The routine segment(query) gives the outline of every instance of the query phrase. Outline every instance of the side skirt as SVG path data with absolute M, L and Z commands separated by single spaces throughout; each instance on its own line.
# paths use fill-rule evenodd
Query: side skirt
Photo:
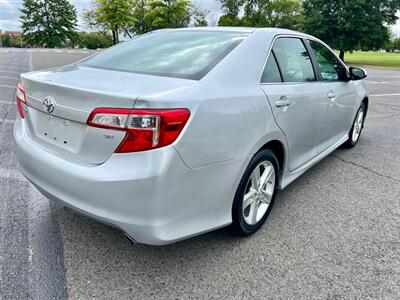
M 306 171 L 331 153 L 344 143 L 348 138 L 348 133 L 346 133 L 343 137 L 331 146 L 318 155 L 307 163 L 295 170 L 291 172 L 287 171 L 283 174 L 280 186 L 280 189 L 283 189 L 291 183 Z

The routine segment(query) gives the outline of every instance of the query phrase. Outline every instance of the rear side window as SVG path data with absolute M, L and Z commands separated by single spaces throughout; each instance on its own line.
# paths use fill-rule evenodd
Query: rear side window
M 310 45 L 313 50 L 320 69 L 322 79 L 325 81 L 333 81 L 346 80 L 347 76 L 347 71 L 346 69 L 329 49 L 317 42 L 310 41 Z
M 310 56 L 301 39 L 297 38 L 279 38 L 274 42 L 273 50 L 276 56 L 277 61 L 281 71 L 283 80 L 285 82 L 306 82 L 315 81 L 316 79 Z
M 165 31 L 155 32 L 143 35 L 131 41 L 124 43 L 92 57 L 82 63 L 87 66 L 108 69 L 161 76 L 174 77 L 199 80 L 208 72 L 244 39 L 247 34 L 236 32 L 206 31 L 191 31 Z
M 279 69 L 278 67 L 273 53 L 271 52 L 268 59 L 263 72 L 261 80 L 261 83 L 271 83 L 282 82 Z

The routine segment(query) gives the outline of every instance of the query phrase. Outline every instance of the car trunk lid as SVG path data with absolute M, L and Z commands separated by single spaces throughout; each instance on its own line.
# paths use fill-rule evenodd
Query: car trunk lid
M 106 129 L 88 126 L 86 123 L 91 112 L 96 108 L 102 107 L 133 108 L 136 98 L 143 95 L 154 95 L 193 84 L 193 81 L 180 79 L 145 75 L 76 66 L 70 66 L 56 69 L 24 74 L 20 78 L 26 90 L 28 106 L 25 118 L 29 135 L 32 140 L 46 149 L 71 160 L 86 164 L 99 165 L 109 158 L 125 137 L 124 131 Z

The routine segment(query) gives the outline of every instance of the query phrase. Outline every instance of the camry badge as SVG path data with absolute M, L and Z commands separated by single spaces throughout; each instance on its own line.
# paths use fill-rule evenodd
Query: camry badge
M 55 102 L 54 98 L 53 98 L 49 96 L 47 96 L 43 101 L 43 106 L 45 110 L 49 113 L 52 113 L 54 110 L 55 106 Z

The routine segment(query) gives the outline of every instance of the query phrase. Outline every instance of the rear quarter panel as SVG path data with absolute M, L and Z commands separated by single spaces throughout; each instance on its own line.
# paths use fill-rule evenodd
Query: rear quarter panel
M 247 90 L 237 90 L 235 96 L 210 99 L 199 104 L 185 133 L 180 141 L 175 146 L 178 152 L 189 167 L 194 168 L 206 165 L 232 160 L 244 158 L 254 154 L 258 145 L 269 138 L 267 135 L 270 135 L 277 131 L 276 125 L 266 101 L 265 95 L 256 88 L 251 95 Z
M 265 143 L 271 140 L 278 140 L 287 145 L 283 134 L 277 126 L 273 117 L 271 109 L 265 95 L 259 86 L 249 88 L 245 87 L 231 88 L 227 90 L 211 85 L 204 86 L 200 84 L 196 89 L 188 89 L 186 97 L 193 100 L 161 101 L 158 96 L 157 101 L 137 100 L 134 108 L 181 107 L 189 108 L 191 115 L 188 123 L 178 139 L 173 145 L 189 169 L 253 156 Z M 179 96 L 170 94 L 170 99 Z M 200 100 L 197 95 L 203 95 Z M 184 94 L 181 90 L 180 97 Z M 212 94 L 208 91 L 212 89 Z

